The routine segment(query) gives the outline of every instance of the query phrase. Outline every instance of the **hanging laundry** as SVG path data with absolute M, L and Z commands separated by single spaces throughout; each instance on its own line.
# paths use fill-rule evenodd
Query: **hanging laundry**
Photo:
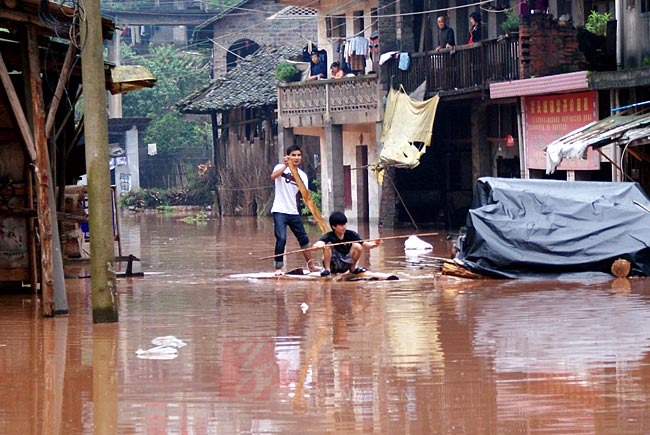
M 433 126 L 436 111 L 440 96 L 437 95 L 425 101 L 416 101 L 412 99 L 401 89 L 400 91 L 390 90 L 386 106 L 381 139 L 383 147 L 380 153 L 379 160 L 375 166 L 378 178 L 381 183 L 384 168 L 392 166 L 411 169 L 418 166 L 420 157 L 426 152 L 426 148 L 430 145 Z
M 406 52 L 402 52 L 399 54 L 399 58 L 398 67 L 400 70 L 407 71 L 409 67 L 410 63 L 410 58 L 408 53 Z

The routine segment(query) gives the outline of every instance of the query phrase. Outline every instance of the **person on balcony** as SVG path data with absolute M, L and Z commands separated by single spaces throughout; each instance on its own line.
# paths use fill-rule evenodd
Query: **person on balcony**
M 447 25 L 448 20 L 448 16 L 440 16 L 437 18 L 438 34 L 438 44 L 434 51 L 438 53 L 441 49 L 450 48 L 456 45 L 455 42 L 455 37 L 453 29 Z
M 338 61 L 334 61 L 331 65 L 330 70 L 331 68 L 331 77 L 334 78 L 342 78 L 344 77 L 344 73 L 342 69 L 340 67 L 340 62 Z
M 482 36 L 481 19 L 481 15 L 477 12 L 472 12 L 469 17 L 470 27 L 468 44 L 472 44 L 481 41 Z
M 311 55 L 311 61 L 310 74 L 307 80 L 312 80 L 327 79 L 327 68 L 325 63 L 320 61 L 320 57 L 318 52 L 313 52 Z

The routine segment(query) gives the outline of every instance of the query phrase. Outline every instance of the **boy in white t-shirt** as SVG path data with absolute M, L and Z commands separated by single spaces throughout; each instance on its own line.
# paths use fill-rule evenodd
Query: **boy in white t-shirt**
M 282 275 L 282 270 L 284 263 L 284 255 L 287 239 L 287 225 L 298 240 L 301 249 L 309 248 L 309 239 L 304 227 L 297 204 L 297 196 L 299 189 L 288 165 L 290 159 L 293 163 L 304 185 L 308 187 L 308 178 L 305 172 L 298 168 L 302 160 L 302 153 L 300 147 L 293 145 L 287 148 L 283 163 L 276 165 L 273 170 L 271 177 L 275 184 L 275 196 L 271 211 L 274 222 L 274 233 L 276 240 L 274 266 L 276 275 Z M 304 251 L 303 255 L 311 272 L 321 270 L 314 263 L 310 251 Z

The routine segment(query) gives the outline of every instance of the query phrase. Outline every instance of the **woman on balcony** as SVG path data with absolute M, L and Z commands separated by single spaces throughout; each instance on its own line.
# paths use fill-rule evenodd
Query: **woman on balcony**
M 468 44 L 475 43 L 481 41 L 482 34 L 481 23 L 481 15 L 477 12 L 472 12 L 469 17 L 470 27 Z
M 331 77 L 334 78 L 342 78 L 344 77 L 344 73 L 342 69 L 340 67 L 340 62 L 338 61 L 334 61 L 331 65 L 330 70 L 331 68 Z

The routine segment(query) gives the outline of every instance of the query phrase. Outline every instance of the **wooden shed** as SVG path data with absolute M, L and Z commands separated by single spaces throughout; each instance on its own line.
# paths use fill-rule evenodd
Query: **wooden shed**
M 40 282 L 42 292 L 41 305 L 44 316 L 54 315 L 53 250 L 58 249 L 57 210 L 63 210 L 65 201 L 64 186 L 75 182 L 78 176 L 86 172 L 83 147 L 78 144 L 83 131 L 83 117 L 75 121 L 75 105 L 82 95 L 79 37 L 83 3 L 72 3 L 76 8 L 53 2 L 34 0 L 0 0 L 0 76 L 2 87 L 0 94 L 0 284 L 19 281 L 30 282 L 33 289 Z M 111 39 L 114 29 L 113 23 L 105 18 L 102 22 L 103 39 Z M 111 67 L 106 67 L 107 87 L 111 85 L 110 74 Z M 58 213 L 59 220 L 63 218 L 63 213 Z

